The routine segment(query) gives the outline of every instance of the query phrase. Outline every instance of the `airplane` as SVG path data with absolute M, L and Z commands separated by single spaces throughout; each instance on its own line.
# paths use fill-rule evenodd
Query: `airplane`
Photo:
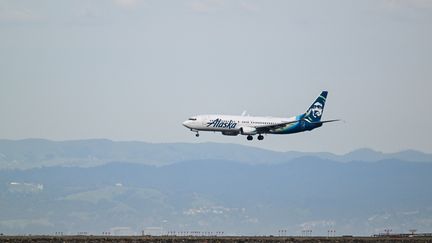
M 199 115 L 191 117 L 182 123 L 187 128 L 196 133 L 196 137 L 199 137 L 199 131 L 207 131 L 220 132 L 224 135 L 230 136 L 245 135 L 247 136 L 247 140 L 253 140 L 253 136 L 258 134 L 257 140 L 263 140 L 264 138 L 263 134 L 289 134 L 310 131 L 321 126 L 325 123 L 339 121 L 338 119 L 321 121 L 321 116 L 322 116 L 325 103 L 327 97 L 328 91 L 322 91 L 306 112 L 300 115 L 288 118 L 270 117 L 246 116 L 244 112 L 241 116 L 227 115 Z

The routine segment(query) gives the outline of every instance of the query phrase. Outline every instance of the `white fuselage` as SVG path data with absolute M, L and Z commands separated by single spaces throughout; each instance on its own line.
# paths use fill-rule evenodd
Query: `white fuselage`
M 210 131 L 221 132 L 227 135 L 235 135 L 239 134 L 241 128 L 254 128 L 287 122 L 296 121 L 296 117 L 287 118 L 271 117 L 247 116 L 221 115 L 200 115 L 189 118 L 182 124 L 193 131 Z

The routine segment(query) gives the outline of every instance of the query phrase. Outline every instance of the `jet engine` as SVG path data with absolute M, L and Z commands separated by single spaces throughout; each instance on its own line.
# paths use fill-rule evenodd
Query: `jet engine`
M 239 129 L 241 130 L 240 131 L 242 135 L 253 135 L 257 134 L 257 132 L 256 128 L 252 127 L 243 127 Z

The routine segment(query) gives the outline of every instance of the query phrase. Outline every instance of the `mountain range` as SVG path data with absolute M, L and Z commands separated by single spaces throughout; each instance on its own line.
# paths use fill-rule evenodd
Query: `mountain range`
M 18 141 L 0 140 L 0 233 L 11 234 L 51 234 L 55 232 L 74 234 L 78 232 L 124 234 L 160 234 L 174 231 L 179 232 L 201 231 L 206 232 L 222 232 L 226 235 L 277 235 L 279 230 L 286 230 L 288 235 L 301 235 L 303 230 L 312 230 L 314 235 L 327 235 L 328 230 L 336 230 L 337 234 L 371 235 L 389 229 L 395 232 L 406 232 L 414 228 L 421 232 L 432 232 L 432 161 L 429 154 L 413 151 L 388 154 L 362 149 L 343 155 L 324 153 L 278 152 L 231 144 L 153 144 L 138 142 L 114 142 L 107 140 L 89 140 L 57 142 L 47 140 L 31 139 Z
M 32 168 L 44 166 L 67 166 L 90 167 L 115 162 L 125 162 L 161 166 L 183 161 L 212 159 L 229 160 L 251 164 L 282 163 L 297 158 L 308 156 L 341 162 L 360 161 L 369 162 L 392 159 L 415 162 L 432 162 L 432 155 L 413 150 L 407 150 L 395 153 L 384 153 L 368 149 L 359 149 L 343 155 L 338 155 L 325 152 L 298 152 L 294 151 L 280 152 L 235 144 L 211 143 L 162 143 L 158 144 L 142 142 L 116 142 L 104 139 L 100 139 L 65 141 L 53 141 L 41 139 L 9 140 L 0 139 L 0 169 L 9 168 Z

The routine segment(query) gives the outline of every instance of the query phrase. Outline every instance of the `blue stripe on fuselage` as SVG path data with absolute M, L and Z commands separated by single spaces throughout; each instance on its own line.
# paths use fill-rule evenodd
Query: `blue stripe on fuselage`
M 296 133 L 313 130 L 314 129 L 323 125 L 320 123 L 311 123 L 308 121 L 302 119 L 305 117 L 305 113 L 296 117 L 296 120 L 298 120 L 298 122 L 290 124 L 288 124 L 284 127 L 272 130 L 270 133 L 275 134 L 289 134 Z

